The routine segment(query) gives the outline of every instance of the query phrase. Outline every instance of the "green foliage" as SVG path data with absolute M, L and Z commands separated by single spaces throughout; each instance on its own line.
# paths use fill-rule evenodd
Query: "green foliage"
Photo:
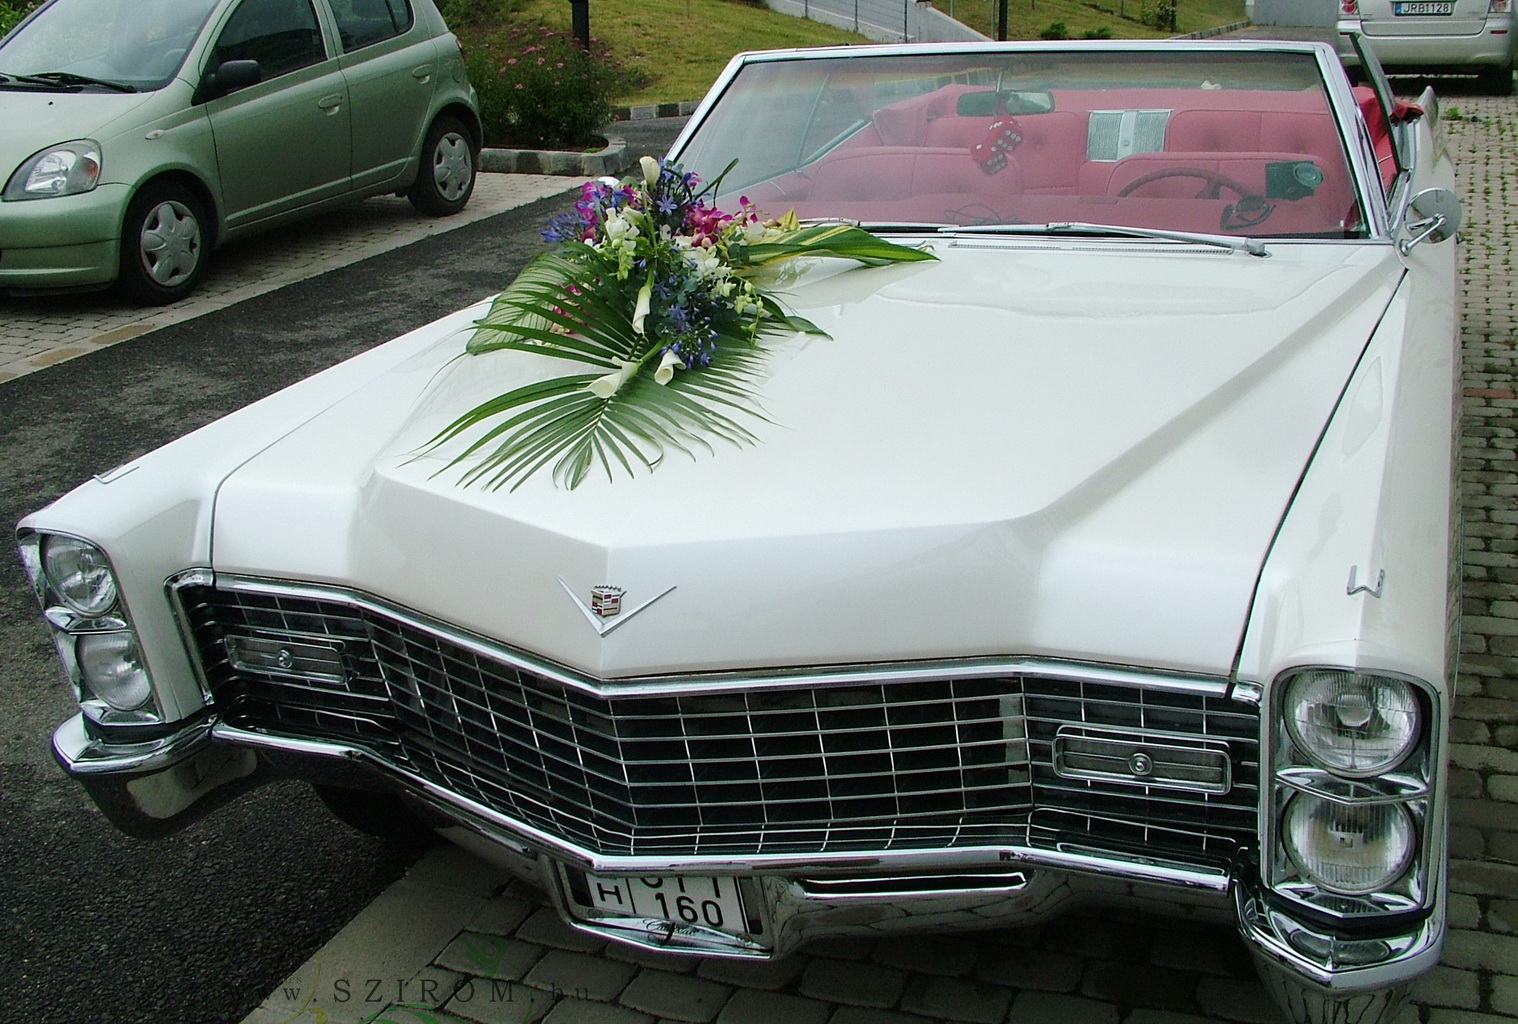
M 1069 38 L 1068 28 L 1064 22 L 1054 22 L 1049 25 L 1038 34 L 1040 38 L 1046 40 L 1064 40 Z
M 0 36 L 4 35 L 21 20 L 23 16 L 36 6 L 38 0 L 0 0 Z
M 1082 33 L 1082 38 L 1091 40 L 1110 39 L 1114 37 L 1109 26 L 1101 26 L 1094 29 L 1088 30 Z
M 542 25 L 476 32 L 461 30 L 469 76 L 479 95 L 486 145 L 535 148 L 585 148 L 598 142 L 596 132 L 612 118 L 612 96 L 639 87 L 634 75 L 617 62 L 599 41 L 593 39 L 590 52 L 582 50 L 568 32 Z
M 1178 24 L 1177 0 L 1140 0 L 1140 20 L 1142 24 L 1163 31 L 1176 31 Z
M 462 27 L 492 25 L 499 24 L 520 8 L 522 0 L 438 0 L 437 6 L 450 28 L 456 30 Z

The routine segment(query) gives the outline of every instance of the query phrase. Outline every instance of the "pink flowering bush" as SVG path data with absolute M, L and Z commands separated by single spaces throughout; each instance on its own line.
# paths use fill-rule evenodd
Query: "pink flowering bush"
M 636 76 L 622 67 L 595 39 L 590 52 L 583 51 L 569 33 L 546 26 L 530 26 L 465 38 L 465 53 L 469 77 L 479 94 L 486 145 L 531 148 L 585 148 L 598 143 L 597 131 L 612 119 L 612 97 L 619 91 L 637 87 Z

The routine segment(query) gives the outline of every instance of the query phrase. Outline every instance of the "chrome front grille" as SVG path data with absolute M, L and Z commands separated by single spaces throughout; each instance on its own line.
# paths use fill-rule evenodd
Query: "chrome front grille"
M 178 591 L 218 712 L 232 724 L 276 735 L 354 743 L 409 772 L 562 840 L 607 855 L 749 855 L 1025 845 L 1140 851 L 1188 863 L 1218 864 L 1254 835 L 1257 798 L 1257 721 L 1253 707 L 1210 693 L 1159 690 L 1038 674 L 935 671 L 918 678 L 842 673 L 817 686 L 774 678 L 657 690 L 567 683 L 559 673 L 533 670 L 531 662 L 373 602 L 307 589 L 218 589 L 195 585 Z M 1102 771 L 1071 770 L 1098 755 L 1148 756 L 1167 772 L 1205 772 L 1208 785 L 1181 784 L 1167 775 L 1124 773 L 1120 758 Z M 1166 752 L 1189 745 L 1206 753 L 1190 759 Z M 1215 783 L 1219 758 L 1226 760 L 1226 786 Z

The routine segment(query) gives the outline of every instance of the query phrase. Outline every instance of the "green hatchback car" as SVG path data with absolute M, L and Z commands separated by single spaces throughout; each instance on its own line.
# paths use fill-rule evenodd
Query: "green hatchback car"
M 49 0 L 0 41 L 0 294 L 114 287 L 129 300 L 144 304 L 172 303 L 192 291 L 215 245 L 356 200 L 385 193 L 405 194 L 422 214 L 441 216 L 462 210 L 472 191 L 481 136 L 476 94 L 468 82 L 458 42 L 431 0 Z

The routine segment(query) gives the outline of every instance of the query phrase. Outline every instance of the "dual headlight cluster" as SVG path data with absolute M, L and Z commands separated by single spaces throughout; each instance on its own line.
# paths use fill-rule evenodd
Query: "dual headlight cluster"
M 1276 893 L 1342 920 L 1421 909 L 1427 900 L 1427 828 L 1434 768 L 1430 760 L 1432 716 L 1431 697 L 1414 682 L 1391 675 L 1332 668 L 1310 668 L 1293 672 L 1276 687 L 1278 728 L 1271 764 L 1272 800 L 1268 821 L 1273 832 L 1270 884 Z
M 64 535 L 34 534 L 21 538 L 21 555 L 37 593 L 78 702 L 88 719 L 102 725 L 138 725 L 161 722 L 162 713 L 155 703 L 150 677 L 141 657 L 137 637 L 122 601 L 118 580 L 103 551 L 88 542 Z

